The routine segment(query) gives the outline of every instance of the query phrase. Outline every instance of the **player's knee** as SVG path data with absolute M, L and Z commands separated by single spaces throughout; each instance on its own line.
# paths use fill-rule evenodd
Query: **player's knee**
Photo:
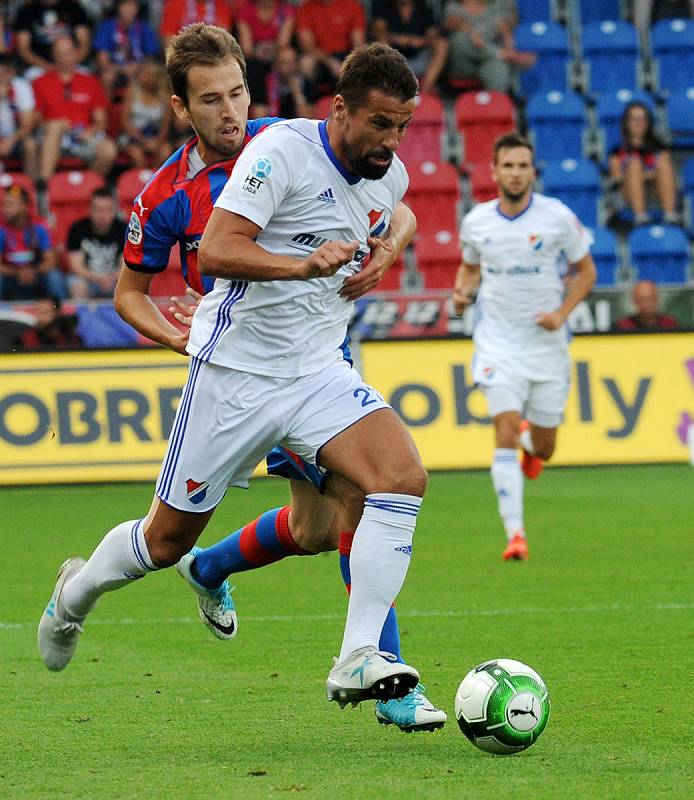
M 555 444 L 552 442 L 544 442 L 537 444 L 534 443 L 535 455 L 543 460 L 549 460 L 552 456 L 554 452 L 555 448 Z
M 146 542 L 150 558 L 157 568 L 165 568 L 175 565 L 195 544 L 195 539 L 191 540 L 191 537 L 176 530 L 161 530 L 157 528 L 149 528 L 146 533 Z
M 428 481 L 428 474 L 421 462 L 413 462 L 405 468 L 400 466 L 389 474 L 382 485 L 386 487 L 376 491 L 387 493 L 408 495 L 422 497 L 425 493 Z

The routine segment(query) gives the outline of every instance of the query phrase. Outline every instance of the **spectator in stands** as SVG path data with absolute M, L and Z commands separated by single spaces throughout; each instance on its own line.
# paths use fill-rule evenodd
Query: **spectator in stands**
M 232 8 L 234 4 L 231 0 L 167 0 L 163 9 L 160 34 L 166 47 L 168 40 L 184 27 L 195 22 L 203 22 L 216 25 L 226 30 L 231 30 L 232 20 Z
M 138 65 L 133 75 L 133 81 L 126 90 L 122 106 L 121 129 L 123 133 L 119 145 L 128 156 L 134 167 L 143 168 L 155 162 L 157 166 L 170 155 L 170 138 L 172 119 L 172 110 L 169 102 L 170 90 L 164 69 L 158 62 L 146 61 Z
M 139 0 L 117 0 L 115 7 L 115 15 L 101 22 L 96 31 L 94 38 L 94 46 L 99 72 L 105 85 L 117 90 L 129 82 L 138 64 L 149 58 L 159 55 L 160 51 L 159 39 L 149 23 L 138 18 L 139 8 Z
M 446 62 L 448 45 L 440 30 L 436 27 L 430 7 L 425 0 L 377 0 L 372 7 L 372 21 L 371 35 L 373 40 L 386 43 L 397 49 L 406 57 L 411 68 L 420 80 L 420 92 L 435 92 L 438 80 Z
M 19 9 L 14 25 L 16 37 L 16 52 L 29 72 L 26 77 L 33 79 L 43 71 L 51 69 L 56 63 L 52 45 L 61 37 L 71 37 L 75 44 L 75 64 L 80 63 L 86 60 L 89 55 L 91 46 L 91 36 L 88 18 L 81 4 L 76 0 L 28 0 Z
M 643 32 L 647 32 L 651 26 L 662 19 L 681 18 L 689 18 L 694 17 L 694 0 L 635 0 L 633 7 L 634 22 L 637 28 Z
M 16 349 L 22 350 L 67 349 L 78 349 L 84 345 L 77 329 L 79 323 L 75 314 L 63 314 L 60 298 L 48 295 L 39 298 L 35 301 L 33 310 L 36 320 L 35 326 L 24 332 L 15 344 Z
M 37 145 L 33 134 L 35 127 L 34 109 L 35 104 L 33 91 L 30 84 L 25 78 L 16 77 L 11 56 L 0 53 L 0 164 L 5 164 L 9 161 L 20 161 L 26 174 L 36 178 L 36 167 Z
M 656 284 L 648 280 L 643 280 L 636 283 L 633 289 L 632 298 L 636 313 L 630 316 L 622 318 L 616 322 L 616 329 L 622 331 L 641 331 L 674 330 L 679 329 L 679 322 L 675 317 L 659 312 L 659 296 Z
M 0 221 L 0 300 L 32 300 L 43 293 L 49 293 L 60 298 L 64 297 L 64 287 L 61 274 L 56 268 L 56 257 L 47 225 L 31 217 L 29 195 L 23 187 L 15 185 L 5 191 L 2 203 L 2 217 Z
M 322 85 L 325 95 L 330 93 L 338 77 L 342 61 L 348 52 L 366 41 L 366 23 L 362 5 L 356 0 L 308 0 L 297 10 L 296 21 L 297 39 L 301 53 L 312 59 L 312 78 Z
M 69 230 L 67 245 L 70 273 L 68 279 L 70 293 L 73 298 L 104 297 L 112 297 L 119 273 L 126 229 L 126 224 L 117 217 L 117 208 L 116 203 L 109 189 L 103 188 L 93 192 L 90 202 L 89 216 L 75 222 Z
M 635 224 L 647 224 L 651 221 L 648 211 L 649 186 L 655 185 L 655 192 L 662 208 L 664 222 L 677 224 L 678 220 L 676 209 L 676 181 L 670 153 L 654 131 L 654 121 L 650 109 L 642 102 L 631 102 L 625 109 L 621 119 L 622 141 L 613 150 L 609 158 L 610 176 L 614 185 L 620 187 L 623 200 L 633 212 Z
M 116 156 L 116 146 L 106 135 L 107 119 L 107 100 L 103 86 L 97 78 L 81 69 L 77 71 L 77 51 L 70 37 L 61 36 L 53 43 L 53 56 L 56 67 L 36 79 L 33 84 L 37 110 L 43 123 L 42 138 L 39 160 L 39 188 L 43 187 L 54 172 L 61 156 L 69 156 L 87 161 L 92 169 L 105 176 L 109 173 Z
M 281 0 L 249 0 L 240 9 L 236 23 L 237 37 L 246 59 L 248 83 L 254 115 L 264 117 L 268 105 L 267 88 L 266 82 L 278 51 L 290 45 L 294 29 L 294 8 Z
M 498 4 L 484 0 L 452 0 L 444 6 L 444 28 L 449 32 L 446 76 L 453 81 L 478 78 L 486 90 L 508 91 L 511 85 L 514 67 L 527 68 L 534 64 L 536 57 L 533 53 L 516 51 L 513 43 L 512 20 L 508 15 L 508 4 Z
M 314 110 L 313 105 L 317 98 L 316 84 L 302 71 L 297 51 L 290 47 L 283 47 L 277 54 L 274 67 L 267 79 L 267 95 L 268 103 L 266 114 L 287 118 L 303 117 L 313 118 Z

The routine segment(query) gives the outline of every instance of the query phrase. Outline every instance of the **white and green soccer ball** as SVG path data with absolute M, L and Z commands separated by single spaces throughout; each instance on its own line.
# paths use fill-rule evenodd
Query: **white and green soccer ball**
M 509 659 L 495 659 L 483 663 L 468 673 L 458 688 L 455 699 L 455 713 L 461 730 L 474 745 L 486 752 L 503 755 L 516 753 L 531 746 L 546 727 L 550 713 L 550 701 L 547 687 L 538 673 L 523 663 Z

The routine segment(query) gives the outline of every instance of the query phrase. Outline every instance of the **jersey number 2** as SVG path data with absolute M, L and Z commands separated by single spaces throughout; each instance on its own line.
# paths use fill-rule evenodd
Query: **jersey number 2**
M 361 406 L 364 407 L 377 402 L 377 398 L 370 398 L 370 393 L 368 389 L 364 387 L 360 387 L 353 392 L 353 396 L 358 399 L 362 394 Z

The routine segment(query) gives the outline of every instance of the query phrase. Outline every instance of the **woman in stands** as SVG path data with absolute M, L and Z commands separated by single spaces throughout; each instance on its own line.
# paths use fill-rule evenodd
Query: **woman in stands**
M 633 212 L 635 225 L 647 224 L 651 222 L 648 205 L 650 187 L 654 187 L 656 196 L 663 213 L 663 222 L 676 224 L 678 220 L 676 209 L 676 182 L 670 153 L 654 131 L 653 116 L 648 106 L 640 102 L 632 102 L 625 109 L 621 120 L 622 142 L 611 152 L 609 161 L 610 177 L 620 187 L 624 201 Z

